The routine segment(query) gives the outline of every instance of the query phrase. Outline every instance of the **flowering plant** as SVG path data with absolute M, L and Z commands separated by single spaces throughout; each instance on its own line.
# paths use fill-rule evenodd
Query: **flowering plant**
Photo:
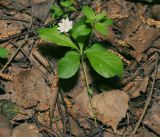
M 104 36 L 107 36 L 108 32 L 108 26 L 113 24 L 111 19 L 106 17 L 106 13 L 104 12 L 97 14 L 89 7 L 84 5 L 82 11 L 84 15 L 73 25 L 72 21 L 69 21 L 68 17 L 67 19 L 62 19 L 60 23 L 58 23 L 59 27 L 55 25 L 51 28 L 43 28 L 37 31 L 42 39 L 53 43 L 60 46 L 70 47 L 72 51 L 68 51 L 63 58 L 59 60 L 58 65 L 58 74 L 59 78 L 64 78 L 64 79 L 72 77 L 78 70 L 81 62 L 84 69 L 84 76 L 85 74 L 84 60 L 88 59 L 91 65 L 96 72 L 102 76 L 106 78 L 109 78 L 115 76 L 115 75 L 120 76 L 122 75 L 123 68 L 121 59 L 119 57 L 112 53 L 108 51 L 100 44 L 96 42 L 97 43 L 92 43 L 92 37 L 95 32 L 100 34 Z M 69 31 L 68 35 L 65 33 Z

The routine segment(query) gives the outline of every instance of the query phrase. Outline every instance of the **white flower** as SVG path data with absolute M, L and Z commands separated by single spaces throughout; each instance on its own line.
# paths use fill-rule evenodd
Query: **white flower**
M 62 19 L 61 22 L 62 23 L 58 23 L 59 27 L 57 29 L 61 32 L 68 32 L 72 27 L 72 23 L 74 22 L 70 21 L 69 20 L 67 17 L 66 19 Z

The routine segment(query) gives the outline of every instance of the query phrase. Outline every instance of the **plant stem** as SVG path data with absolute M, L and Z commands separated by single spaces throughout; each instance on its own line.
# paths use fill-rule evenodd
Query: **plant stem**
M 94 112 L 93 105 L 91 100 L 91 96 L 88 92 L 89 86 L 87 75 L 86 68 L 84 61 L 83 54 L 81 54 L 81 58 L 82 64 L 83 72 L 85 79 L 87 90 L 88 95 L 90 104 L 91 106 L 92 111 L 94 118 L 95 122 L 95 126 L 97 126 L 96 117 L 95 110 Z
M 91 34 L 89 40 L 88 48 L 89 47 L 91 47 L 91 42 L 93 35 L 93 28 L 92 26 Z
M 87 76 L 86 69 L 84 61 L 83 54 L 81 55 L 82 65 L 84 75 L 87 88 L 88 90 L 89 88 L 88 80 Z

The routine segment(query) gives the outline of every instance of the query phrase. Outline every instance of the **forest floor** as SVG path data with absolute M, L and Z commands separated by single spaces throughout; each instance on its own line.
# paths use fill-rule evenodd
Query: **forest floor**
M 73 22 L 77 20 L 81 14 L 81 9 L 83 5 L 88 5 L 93 8 L 95 12 L 106 11 L 108 17 L 113 20 L 113 25 L 109 27 L 109 35 L 105 37 L 98 34 L 93 34 L 94 39 L 104 44 L 109 51 L 113 52 L 122 59 L 124 71 L 122 77 L 104 78 L 91 69 L 87 70 L 90 87 L 93 89 L 93 97 L 89 98 L 86 88 L 82 68 L 78 72 L 74 77 L 65 80 L 57 78 L 57 61 L 64 56 L 67 49 L 66 47 L 59 47 L 51 43 L 41 40 L 37 32 L 38 29 L 45 27 L 50 27 L 61 20 L 53 20 L 51 8 L 53 4 L 60 3 L 53 0 L 0 0 L 0 47 L 8 50 L 9 54 L 7 58 L 0 58 L 0 137 L 92 137 L 159 137 L 160 135 L 160 50 L 160 5 L 155 3 L 121 0 L 88 0 L 74 1 L 74 5 L 78 10 L 70 14 L 69 17 Z M 92 101 L 92 108 L 97 112 L 93 116 L 89 101 Z

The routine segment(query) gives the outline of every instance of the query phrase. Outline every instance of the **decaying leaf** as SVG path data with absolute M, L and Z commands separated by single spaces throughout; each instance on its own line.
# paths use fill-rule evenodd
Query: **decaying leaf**
M 32 6 L 33 10 L 33 13 L 35 17 L 41 20 L 42 20 L 46 18 L 51 6 L 53 2 L 53 0 L 34 0 L 32 1 L 33 3 L 33 8 Z
M 34 125 L 25 123 L 24 124 L 20 124 L 22 125 L 15 127 L 17 128 L 14 128 L 12 135 L 12 137 L 39 137 L 37 133 L 38 133 L 38 131 Z
M 140 78 L 138 77 L 134 80 L 133 84 L 134 82 L 134 86 L 130 89 L 127 91 L 126 91 L 130 98 L 134 98 L 139 96 L 140 95 L 140 91 L 141 92 L 145 93 L 148 83 L 149 79 L 149 77 Z
M 153 28 L 148 28 L 145 26 L 143 26 L 141 25 L 138 30 L 133 36 L 130 37 L 126 36 L 128 37 L 124 40 L 133 47 L 136 51 L 140 53 L 145 51 L 149 48 L 159 35 L 159 31 L 157 29 Z
M 80 128 L 76 121 L 71 118 L 71 120 L 70 118 L 72 125 L 71 123 L 71 127 L 70 127 L 72 132 L 72 136 L 81 137 L 82 137 L 86 136 L 83 130 L 80 130 Z
M 0 115 L 0 137 L 11 137 L 12 131 L 11 127 L 10 126 L 9 122 L 4 116 Z
M 19 113 L 17 113 L 17 114 L 12 120 L 14 121 L 25 120 L 31 117 L 35 112 L 36 111 L 31 108 L 29 109 L 25 109 L 22 107 L 18 107 L 19 111 Z
M 17 103 L 17 105 L 26 108 L 30 108 L 36 106 L 37 106 L 37 110 L 46 110 L 49 108 L 49 104 L 51 95 L 50 89 L 45 82 L 45 81 L 40 71 L 36 68 L 31 68 L 33 69 L 23 69 L 14 76 L 13 81 L 14 82 L 8 82 L 6 85 L 6 91 L 11 93 L 11 97 L 12 101 Z
M 111 90 L 113 91 L 105 92 L 104 92 L 95 96 L 91 99 L 92 105 L 96 113 L 96 118 L 105 124 L 110 125 L 113 129 L 115 133 L 117 127 L 119 122 L 125 117 L 127 109 L 128 109 L 128 102 L 129 98 L 127 94 L 125 92 L 118 90 Z M 90 116 L 93 117 L 92 109 L 90 104 L 88 104 L 88 108 L 87 110 Z
M 81 110 L 79 111 L 84 114 L 85 114 L 87 110 L 87 106 L 89 101 L 89 97 L 88 96 L 86 87 L 85 86 L 82 90 L 81 88 L 81 92 L 78 96 L 73 99 L 73 101 L 77 106 L 75 107 L 79 107 L 77 108 Z
M 13 119 L 17 114 L 19 111 L 19 110 L 15 103 L 12 102 L 8 100 L 0 100 L 0 113 L 4 116 L 9 120 Z
M 153 61 L 155 60 L 152 61 L 145 65 L 143 67 L 144 72 L 145 76 L 149 76 L 153 73 L 155 66 L 156 63 Z
M 0 39 L 2 39 L 10 36 L 16 34 L 20 33 L 20 32 L 23 28 L 22 24 L 21 24 L 18 22 L 14 21 L 0 20 L 1 24 L 0 29 Z

